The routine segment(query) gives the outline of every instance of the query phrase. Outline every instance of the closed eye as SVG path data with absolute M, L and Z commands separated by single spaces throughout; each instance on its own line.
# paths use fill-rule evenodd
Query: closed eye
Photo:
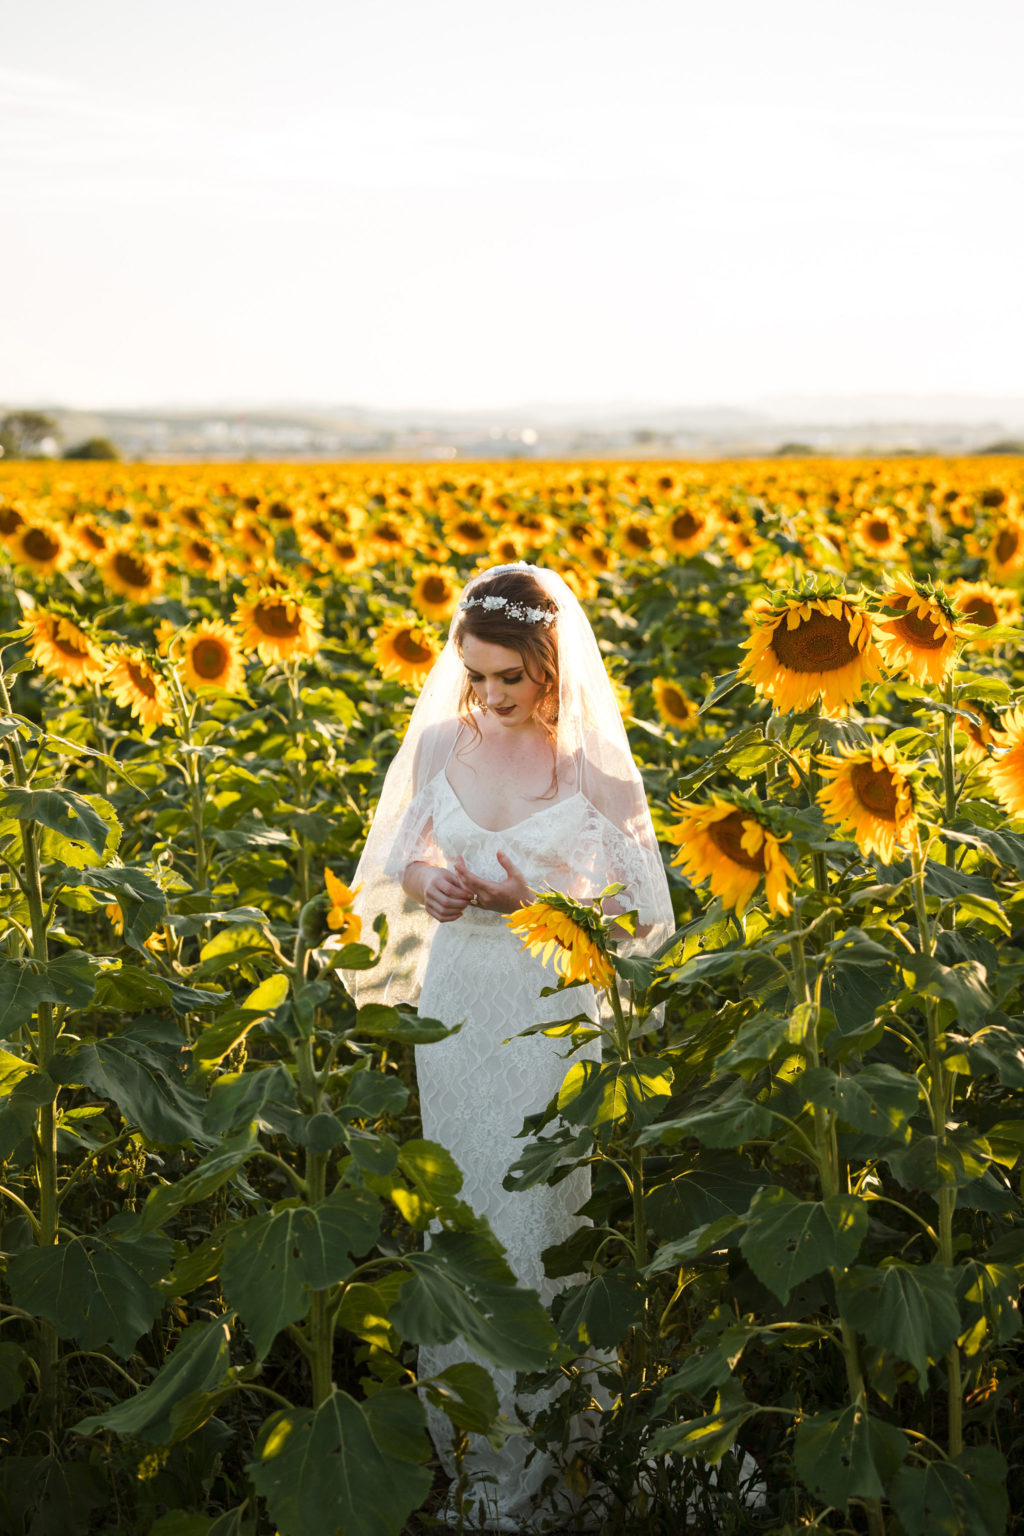
M 515 684 L 522 680 L 523 676 L 522 670 L 514 675 L 503 675 L 502 680 L 510 684 Z M 477 683 L 484 680 L 481 675 L 470 672 L 467 675 L 471 683 Z

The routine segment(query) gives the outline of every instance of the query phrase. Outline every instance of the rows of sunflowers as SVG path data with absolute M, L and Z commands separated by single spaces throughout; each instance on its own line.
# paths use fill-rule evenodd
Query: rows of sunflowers
M 465 1436 L 506 1434 L 488 1372 L 468 1362 L 416 1386 L 416 1348 L 464 1337 L 491 1364 L 567 1390 L 530 1425 L 603 1531 L 1000 1533 L 1020 1503 L 1024 1124 L 1024 681 L 1018 624 L 1024 568 L 1024 472 L 1018 459 L 701 463 L 134 467 L 13 464 L 0 468 L 0 1257 L 0 1499 L 6 1532 L 152 1536 L 371 1536 L 436 1529 L 446 1496 L 460 1530 L 474 1513 L 432 1468 L 421 1391 Z M 626 959 L 601 911 L 546 892 L 512 920 L 524 942 L 557 957 L 563 985 L 590 978 L 607 999 L 603 1062 L 567 1061 L 559 1097 L 530 1120 L 508 1186 L 525 1189 L 591 1167 L 590 1224 L 545 1257 L 550 1275 L 572 1278 L 550 1310 L 516 1284 L 491 1233 L 461 1198 L 459 1168 L 419 1131 L 411 1046 L 445 1037 L 443 1023 L 377 1004 L 355 1010 L 337 970 L 387 964 L 387 930 L 361 931 L 349 883 L 381 782 L 468 574 L 521 557 L 559 569 L 587 607 L 613 679 L 669 868 L 678 932 L 658 954 Z M 577 1410 L 590 1407 L 599 1431 L 576 1440 Z

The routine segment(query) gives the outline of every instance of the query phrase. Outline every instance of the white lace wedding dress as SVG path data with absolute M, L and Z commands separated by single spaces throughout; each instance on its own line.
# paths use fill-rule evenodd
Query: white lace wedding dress
M 585 987 L 542 998 L 541 988 L 556 984 L 556 971 L 524 951 L 500 914 L 469 907 L 457 921 L 439 924 L 432 942 L 418 1007 L 421 1015 L 465 1027 L 451 1039 L 415 1049 L 424 1135 L 450 1150 L 464 1176 L 463 1195 L 477 1212 L 487 1217 L 520 1283 L 538 1291 L 546 1305 L 566 1282 L 545 1278 L 541 1250 L 565 1240 L 582 1223 L 577 1211 L 590 1194 L 590 1170 L 578 1170 L 557 1185 L 511 1193 L 501 1183 L 525 1144 L 515 1139 L 526 1115 L 541 1109 L 558 1090 L 567 1071 L 566 1042 L 541 1035 L 509 1039 L 530 1024 L 595 1011 L 594 989 Z M 468 816 L 443 772 L 422 792 L 432 797 L 432 842 L 449 866 L 461 853 L 470 869 L 488 880 L 505 878 L 495 855 L 500 849 L 518 866 L 533 889 L 572 891 L 582 872 L 599 875 L 596 889 L 614 880 L 629 885 L 646 873 L 643 853 L 580 792 L 544 806 L 509 828 L 493 832 Z M 525 1467 L 530 1442 L 515 1435 L 497 1452 L 475 1435 L 467 1465 L 499 1528 L 514 1529 L 534 1512 L 541 1483 L 554 1468 L 540 1453 Z M 432 1375 L 459 1361 L 476 1358 L 463 1343 L 420 1350 L 419 1375 Z M 450 1475 L 450 1425 L 441 1413 L 428 1407 L 432 1438 Z M 496 1382 L 502 1413 L 515 1420 L 514 1374 L 487 1366 Z M 573 1059 L 600 1059 L 597 1040 L 576 1053 Z M 528 1413 L 547 1400 L 520 1396 L 518 1403 Z

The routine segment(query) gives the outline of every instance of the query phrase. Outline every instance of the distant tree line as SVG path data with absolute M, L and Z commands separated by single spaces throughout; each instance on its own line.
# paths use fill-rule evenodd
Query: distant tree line
M 58 445 L 62 434 L 56 419 L 47 413 L 31 410 L 14 410 L 0 418 L 0 453 L 4 458 L 29 459 L 41 457 L 43 447 L 50 439 Z M 91 436 L 76 444 L 64 448 L 60 456 L 67 460 L 116 460 L 120 457 L 116 446 L 106 436 Z

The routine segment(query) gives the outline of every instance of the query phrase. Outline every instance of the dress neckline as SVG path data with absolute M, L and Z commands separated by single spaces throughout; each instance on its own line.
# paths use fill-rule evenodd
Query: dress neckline
M 539 808 L 516 821 L 500 828 L 489 828 L 478 822 L 467 810 L 448 778 L 447 773 L 443 772 L 441 776 L 455 803 L 469 822 L 479 830 L 492 834 L 502 834 L 512 831 L 538 816 L 553 809 L 566 806 L 582 796 L 582 790 L 578 790 L 572 795 Z

